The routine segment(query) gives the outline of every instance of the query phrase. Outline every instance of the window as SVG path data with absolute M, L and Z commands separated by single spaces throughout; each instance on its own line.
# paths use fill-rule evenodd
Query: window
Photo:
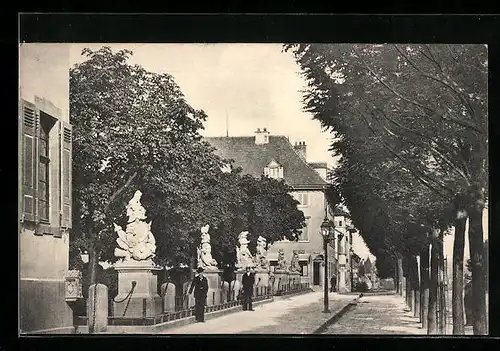
M 308 276 L 308 262 L 306 261 L 299 261 L 300 269 L 301 267 L 300 274 L 302 276 Z
M 305 225 L 301 230 L 301 234 L 300 232 L 298 241 L 307 241 L 309 240 L 308 235 L 308 229 L 309 225 L 310 217 L 306 217 L 305 220 Z
M 50 192 L 49 187 L 50 162 L 49 145 L 49 133 L 52 126 L 51 119 L 50 117 L 42 112 L 40 116 L 39 148 L 39 161 L 38 168 L 39 166 L 38 179 L 38 212 L 40 220 L 45 222 L 49 222 L 49 196 Z
M 60 237 L 59 227 L 71 228 L 71 201 L 72 130 L 69 124 L 56 118 L 60 118 L 60 110 L 56 108 L 47 101 L 35 96 L 35 104 L 21 99 L 20 104 L 19 123 L 21 130 L 20 143 L 22 147 L 21 158 L 22 193 L 21 200 L 21 210 L 22 220 L 38 224 L 35 234 L 52 234 Z M 57 222 L 50 215 L 52 206 L 58 207 L 56 212 L 60 214 Z M 50 111 L 54 111 L 49 114 L 44 112 L 46 108 Z
M 309 201 L 308 195 L 310 195 L 306 192 L 300 192 L 296 194 L 296 198 L 298 202 L 299 200 L 299 206 L 307 206 L 309 205 Z
M 339 220 L 338 225 L 340 227 L 342 227 L 342 220 Z
M 275 160 L 273 160 L 265 167 L 264 171 L 264 175 L 274 179 L 279 179 L 283 178 L 283 167 L 278 164 Z

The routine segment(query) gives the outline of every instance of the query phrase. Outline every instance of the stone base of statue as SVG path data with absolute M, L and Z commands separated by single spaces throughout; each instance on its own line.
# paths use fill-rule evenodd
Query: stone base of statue
M 269 281 L 269 274 L 268 270 L 262 269 L 257 269 L 255 275 L 255 293 L 262 292 L 264 292 L 266 287 L 268 287 Z
M 241 287 L 242 285 L 242 278 L 245 273 L 246 273 L 246 269 L 242 268 L 238 268 L 235 272 L 236 279 L 240 284 Z
M 118 293 L 113 302 L 113 313 L 114 317 L 132 317 L 137 318 L 146 317 L 150 317 L 162 314 L 162 299 L 158 293 L 157 282 L 157 275 L 158 271 L 162 270 L 162 267 L 156 266 L 151 260 L 143 261 L 128 260 L 117 263 L 114 267 L 118 273 Z
M 203 275 L 207 278 L 208 284 L 208 290 L 206 304 L 208 306 L 219 304 L 220 302 L 222 275 L 222 270 L 216 269 L 205 269 Z
M 297 288 L 297 287 L 301 282 L 301 277 L 299 272 L 293 271 L 289 273 L 289 282 L 290 288 Z
M 284 291 L 288 284 L 289 279 L 289 275 L 288 271 L 284 270 L 276 270 L 274 273 L 275 278 L 274 287 L 274 291 L 276 292 L 280 291 Z

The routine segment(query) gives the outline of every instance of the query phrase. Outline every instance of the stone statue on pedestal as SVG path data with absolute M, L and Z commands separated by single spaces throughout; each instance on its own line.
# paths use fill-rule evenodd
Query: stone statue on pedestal
M 289 271 L 291 272 L 298 273 L 302 270 L 301 269 L 299 262 L 299 256 L 297 252 L 293 250 L 293 254 L 290 267 L 289 266 Z
M 256 251 L 257 249 L 256 258 L 258 269 L 269 270 L 269 262 L 267 259 L 267 252 L 266 248 L 267 242 L 265 238 L 261 236 L 259 236 L 257 240 L 257 244 Z
M 202 268 L 209 271 L 212 270 L 217 270 L 217 261 L 212 258 L 211 252 L 210 235 L 208 234 L 209 226 L 208 224 L 201 228 L 201 241 L 200 245 L 197 249 L 198 256 L 198 260 L 197 267 Z
M 244 231 L 239 234 L 238 239 L 240 246 L 236 247 L 237 257 L 237 262 L 236 267 L 238 268 L 255 267 L 255 261 L 248 248 L 249 239 L 247 239 L 248 231 Z
M 122 257 L 124 262 L 127 261 L 142 261 L 152 259 L 155 255 L 156 246 L 155 243 L 155 239 L 151 231 L 151 221 L 148 223 L 145 222 L 146 217 L 144 208 L 140 202 L 142 194 L 138 189 L 126 207 L 128 222 L 125 232 L 121 227 L 114 223 L 114 228 L 118 235 L 118 237 L 116 241 L 118 245 L 114 252 L 116 257 Z
M 285 259 L 285 254 L 283 249 L 279 249 L 278 253 L 278 257 L 276 270 L 285 271 L 287 270 L 287 267 Z

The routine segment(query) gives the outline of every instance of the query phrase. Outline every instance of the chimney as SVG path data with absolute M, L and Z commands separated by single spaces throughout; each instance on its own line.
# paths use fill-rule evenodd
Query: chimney
M 260 128 L 257 128 L 257 131 L 255 131 L 255 144 L 259 145 L 264 144 L 268 144 L 269 142 L 269 133 L 266 128 L 263 128 L 262 132 Z
M 296 142 L 294 146 L 294 148 L 298 155 L 304 160 L 306 160 L 306 143 L 303 141 L 299 141 L 298 143 Z

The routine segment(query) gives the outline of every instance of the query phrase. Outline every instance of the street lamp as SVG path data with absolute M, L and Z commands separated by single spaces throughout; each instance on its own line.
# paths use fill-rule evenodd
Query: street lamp
M 82 260 L 83 263 L 85 264 L 89 262 L 89 255 L 87 250 L 83 250 L 85 251 L 81 251 L 80 256 Z
M 321 233 L 323 237 L 324 255 L 324 262 L 325 266 L 324 275 L 324 313 L 330 313 L 328 305 L 328 274 L 327 276 L 328 268 L 328 256 L 327 247 L 329 236 L 330 238 L 331 227 L 330 222 L 326 216 L 321 225 Z

